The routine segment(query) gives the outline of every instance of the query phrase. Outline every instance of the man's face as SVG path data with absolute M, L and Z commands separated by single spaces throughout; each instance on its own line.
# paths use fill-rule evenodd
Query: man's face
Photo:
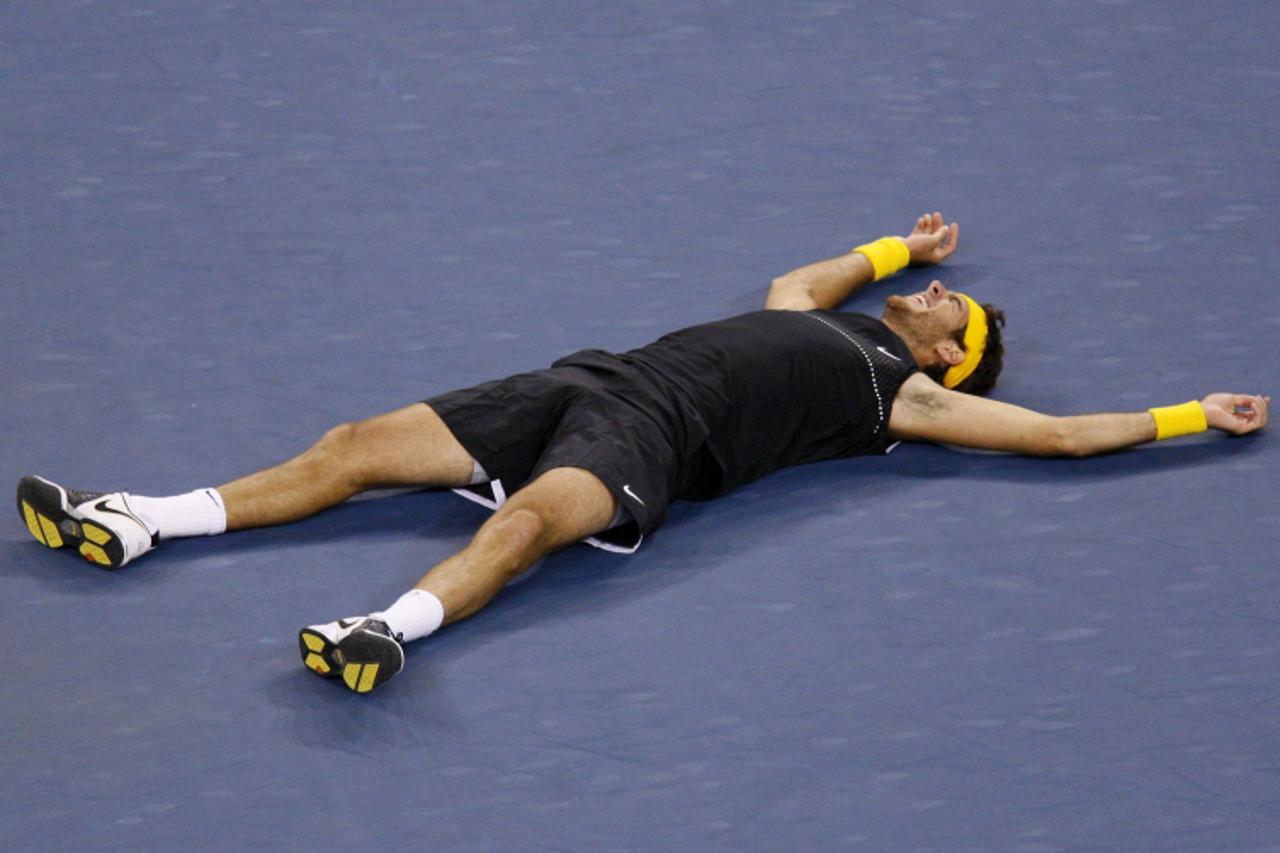
M 893 295 L 888 298 L 884 312 L 884 317 L 893 321 L 896 325 L 909 331 L 922 344 L 930 346 L 945 339 L 953 338 L 958 332 L 962 335 L 968 321 L 969 307 L 967 300 L 949 290 L 939 281 L 935 280 L 924 291 L 906 296 Z

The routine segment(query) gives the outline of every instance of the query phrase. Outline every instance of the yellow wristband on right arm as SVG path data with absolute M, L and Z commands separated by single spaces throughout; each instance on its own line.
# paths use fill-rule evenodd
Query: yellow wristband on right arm
M 1149 411 L 1155 420 L 1157 432 L 1156 440 L 1161 440 L 1203 432 L 1208 429 L 1207 418 L 1201 405 L 1197 400 L 1175 406 L 1151 408 Z
M 871 243 L 855 247 L 852 251 L 865 255 L 873 266 L 876 281 L 894 274 L 910 263 L 910 251 L 903 240 L 897 237 L 884 237 Z

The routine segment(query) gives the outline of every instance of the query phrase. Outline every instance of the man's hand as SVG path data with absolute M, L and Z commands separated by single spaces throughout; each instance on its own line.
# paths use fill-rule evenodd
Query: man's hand
M 833 308 L 845 300 L 853 291 L 875 280 L 875 270 L 871 261 L 864 253 L 854 251 L 837 257 L 803 266 L 773 280 L 764 306 L 769 309 L 802 311 Z M 945 224 L 941 213 L 936 212 L 919 217 L 912 233 L 902 239 L 909 251 L 910 263 L 914 265 L 928 265 L 940 263 L 954 252 L 958 237 L 958 223 Z M 894 265 L 900 262 L 900 251 Z
M 1242 435 L 1262 429 L 1266 425 L 1268 408 L 1270 398 L 1266 396 L 1219 393 L 1207 396 L 1201 402 L 1209 427 L 1235 435 Z
M 910 252 L 912 265 L 930 265 L 939 263 L 949 256 L 956 248 L 958 238 L 959 224 L 954 222 L 946 224 L 940 211 L 920 216 L 911 235 L 903 238 Z

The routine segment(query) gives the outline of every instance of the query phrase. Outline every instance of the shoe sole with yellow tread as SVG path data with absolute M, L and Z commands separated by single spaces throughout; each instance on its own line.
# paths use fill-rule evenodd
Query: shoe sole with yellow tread
M 72 503 L 81 504 L 99 497 L 95 494 L 73 493 L 38 476 L 26 476 L 20 481 L 17 492 L 18 510 L 29 532 L 41 544 L 54 549 L 68 547 L 76 550 L 87 560 L 104 569 L 117 569 L 125 562 L 124 545 L 116 535 L 107 528 L 74 514 Z

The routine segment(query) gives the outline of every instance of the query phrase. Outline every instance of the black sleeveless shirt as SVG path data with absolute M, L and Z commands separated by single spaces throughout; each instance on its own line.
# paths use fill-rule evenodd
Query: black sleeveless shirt
M 805 312 L 762 310 L 677 331 L 647 346 L 618 355 L 584 350 L 556 363 L 601 368 L 605 359 L 632 367 L 650 393 L 632 401 L 664 421 L 681 461 L 676 498 L 708 499 L 784 467 L 822 460 L 884 452 L 889 445 L 888 424 L 892 403 L 902 383 L 917 369 L 907 345 L 880 321 L 866 315 L 818 310 Z

